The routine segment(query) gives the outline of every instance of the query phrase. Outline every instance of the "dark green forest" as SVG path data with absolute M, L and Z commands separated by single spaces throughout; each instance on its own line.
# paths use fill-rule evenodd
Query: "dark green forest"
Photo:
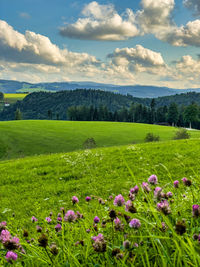
M 27 119 L 45 119 L 68 120 L 91 121 L 112 121 L 131 122 L 181 126 L 186 127 L 192 126 L 194 128 L 200 129 L 200 93 L 191 93 L 155 98 L 157 99 L 143 98 L 136 98 L 130 95 L 124 95 L 98 90 L 91 90 L 77 89 L 79 90 L 63 91 L 54 93 L 44 92 L 32 93 L 26 96 L 23 100 L 5 108 L 0 114 L 0 120 Z

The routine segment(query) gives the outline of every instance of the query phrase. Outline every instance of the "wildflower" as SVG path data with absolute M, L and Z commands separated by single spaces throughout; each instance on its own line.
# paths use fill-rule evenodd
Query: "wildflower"
M 185 186 L 191 186 L 192 184 L 191 180 L 188 179 L 184 177 L 183 179 L 182 177 L 182 180 Z
M 2 230 L 0 237 L 0 241 L 4 242 L 3 243 L 7 241 L 8 240 L 10 240 L 11 236 L 10 232 L 7 230 Z
M 120 193 L 119 195 L 115 197 L 114 204 L 116 206 L 123 206 L 125 202 L 125 201 L 122 195 Z
M 37 233 L 38 232 L 42 232 L 42 227 L 41 227 L 37 225 L 36 228 Z
M 38 219 L 34 216 L 32 216 L 31 221 L 34 222 L 38 221 Z
M 55 257 L 58 253 L 58 249 L 55 243 L 52 243 L 50 246 L 50 251 Z
M 192 213 L 194 217 L 199 217 L 200 213 L 200 206 L 198 205 L 193 205 L 192 208 Z
M 133 194 L 137 194 L 139 190 L 139 188 L 136 184 L 136 186 L 130 189 L 130 193 Z
M 90 233 L 91 230 L 90 229 L 86 229 L 86 232 L 89 233 Z
M 156 187 L 154 191 L 154 196 L 156 199 L 160 199 L 162 197 L 161 192 L 162 192 L 162 188 L 160 187 Z
M 175 229 L 177 233 L 177 234 L 182 235 L 186 232 L 186 225 L 184 221 L 178 221 L 176 224 L 176 229 Z
M 106 250 L 106 243 L 104 239 L 104 236 L 101 234 L 96 235 L 98 236 L 93 236 L 92 238 L 93 242 L 94 240 L 93 247 L 96 252 L 105 252 Z
M 79 202 L 79 200 L 75 195 L 74 197 L 73 195 L 72 200 L 73 205 Z
M 49 216 L 52 217 L 53 216 L 53 212 L 50 212 Z
M 6 221 L 2 221 L 0 224 L 0 234 L 1 232 L 1 231 L 6 229 L 6 225 L 7 225 Z
M 132 201 L 136 200 L 135 199 L 135 195 L 131 193 L 129 193 L 129 199 Z
M 166 222 L 161 222 L 161 227 L 162 225 L 161 229 L 164 233 L 165 232 L 167 228 L 166 224 L 164 223 Z
M 149 193 L 151 190 L 148 183 L 147 182 L 143 182 L 142 185 L 142 189 L 143 187 L 144 192 Z
M 137 212 L 136 209 L 133 204 L 131 200 L 128 200 L 125 205 L 125 211 L 133 213 L 136 213 Z
M 57 221 L 62 222 L 62 217 L 57 217 Z
M 8 239 L 4 239 L 3 244 L 6 249 L 11 250 L 17 249 L 19 246 L 19 238 L 15 237 L 11 238 L 11 237 Z
M 70 222 L 72 222 L 76 220 L 77 218 L 77 217 L 74 211 L 72 210 L 68 210 L 66 214 L 65 215 L 64 220 Z
M 195 240 L 198 240 L 199 237 L 198 234 L 195 233 L 193 236 L 194 241 Z
M 151 175 L 148 179 L 148 181 L 149 183 L 154 185 L 158 183 L 158 180 L 156 175 Z
M 53 220 L 49 217 L 46 217 L 45 220 L 49 223 Z
M 123 231 L 124 227 L 124 226 L 121 222 L 121 220 L 117 217 L 114 221 L 115 226 L 115 230 L 118 231 Z
M 42 247 L 46 248 L 48 244 L 48 237 L 44 234 L 42 234 L 38 239 L 39 245 Z
M 109 197 L 109 200 L 113 200 L 113 196 L 111 194 Z
M 130 227 L 135 229 L 139 229 L 141 226 L 140 220 L 136 219 L 132 219 L 129 224 Z
M 161 201 L 161 202 L 157 204 L 157 208 L 159 212 L 160 211 L 164 213 L 166 215 L 170 213 L 171 212 L 169 204 L 167 200 L 165 200 Z
M 173 193 L 171 192 L 167 192 L 166 194 L 167 198 L 169 198 L 173 197 Z
M 175 180 L 173 184 L 174 186 L 174 188 L 178 188 L 179 186 L 179 181 L 177 180 Z
M 119 253 L 116 255 L 116 259 L 121 260 L 119 259 L 123 259 L 124 255 L 123 253 Z
M 99 217 L 97 216 L 95 216 L 94 221 L 94 223 L 99 223 L 100 221 Z
M 114 257 L 121 252 L 119 248 L 114 248 L 112 251 L 112 256 Z
M 131 245 L 131 242 L 127 240 L 123 242 L 123 245 L 125 249 L 129 249 Z
M 61 231 L 62 227 L 60 224 L 57 224 L 55 227 L 56 232 L 57 232 Z
M 106 227 L 106 220 L 104 219 L 103 218 L 101 226 L 104 228 Z
M 127 223 L 129 223 L 131 221 L 131 217 L 125 214 L 124 213 L 124 217 Z
M 65 210 L 64 207 L 61 207 L 60 209 L 63 214 L 65 214 Z
M 139 247 L 138 243 L 134 243 L 134 247 L 137 247 L 135 248 Z
M 90 196 L 86 196 L 85 201 L 86 199 L 86 203 L 87 202 L 91 201 L 91 197 Z
M 12 261 L 16 261 L 18 257 L 18 255 L 12 251 L 8 251 L 5 257 L 6 259 L 9 263 L 12 263 Z

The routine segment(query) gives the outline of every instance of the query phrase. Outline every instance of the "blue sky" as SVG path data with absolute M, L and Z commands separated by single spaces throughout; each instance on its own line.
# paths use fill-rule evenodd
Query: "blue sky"
M 115 0 L 111 1 L 61 0 L 0 0 L 0 79 L 10 79 L 23 80 L 31 82 L 85 80 L 118 84 L 144 84 L 166 86 L 177 88 L 191 88 L 200 87 L 200 61 L 199 57 L 200 51 L 200 0 L 147 0 L 135 1 L 125 0 L 121 1 Z

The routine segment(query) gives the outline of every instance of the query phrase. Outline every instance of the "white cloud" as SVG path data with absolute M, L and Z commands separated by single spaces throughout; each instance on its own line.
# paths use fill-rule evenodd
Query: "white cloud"
M 175 5 L 174 0 L 142 0 L 141 3 L 143 9 L 137 12 L 137 21 L 141 30 L 143 34 L 148 33 L 154 33 L 156 34 L 162 30 L 164 30 L 172 26 L 171 14 L 173 10 Z
M 185 6 L 186 7 L 191 10 L 194 11 L 194 15 L 200 15 L 200 1 L 198 0 L 184 0 L 183 2 Z
M 24 19 L 30 19 L 31 18 L 30 14 L 29 14 L 25 12 L 21 12 L 20 14 L 19 12 L 19 16 Z
M 110 41 L 108 40 L 114 41 L 125 40 L 131 37 L 134 37 L 140 34 L 135 23 L 135 16 L 132 10 L 128 9 L 121 15 L 118 14 L 113 5 L 109 4 L 110 5 L 101 5 L 94 1 L 85 6 L 85 8 L 81 11 L 84 18 L 80 18 L 73 24 L 69 24 L 61 28 L 60 31 L 61 35 L 71 38 L 83 39 L 92 40 L 99 40 L 104 41 L 102 40 Z
M 111 54 L 107 56 L 112 59 L 112 64 L 116 66 L 124 67 L 124 70 L 127 71 L 135 73 L 142 72 L 146 72 L 154 74 L 158 74 L 166 68 L 166 66 L 162 57 L 160 53 L 155 52 L 149 49 L 147 49 L 140 45 L 136 45 L 136 48 L 124 48 L 120 49 L 118 48 Z
M 62 65 L 67 65 L 71 67 L 82 64 L 97 64 L 98 62 L 95 57 L 85 53 L 74 53 L 65 49 L 61 49 L 50 41 L 51 40 L 47 37 L 27 30 L 25 34 L 22 34 L 15 30 L 9 25 L 4 21 L 0 20 L 0 59 L 24 63 L 42 64 L 53 65 L 57 64 Z

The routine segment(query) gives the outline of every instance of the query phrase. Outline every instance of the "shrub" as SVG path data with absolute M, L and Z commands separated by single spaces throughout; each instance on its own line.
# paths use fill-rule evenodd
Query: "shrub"
M 95 142 L 94 138 L 88 138 L 84 141 L 83 145 L 84 149 L 91 149 L 96 147 L 96 140 Z
M 172 138 L 176 140 L 181 139 L 189 139 L 190 138 L 190 134 L 188 132 L 185 128 L 181 128 L 174 134 L 176 135 Z
M 145 142 L 150 142 L 159 141 L 160 139 L 160 137 L 156 135 L 155 135 L 152 133 L 147 133 L 146 137 L 145 138 Z

